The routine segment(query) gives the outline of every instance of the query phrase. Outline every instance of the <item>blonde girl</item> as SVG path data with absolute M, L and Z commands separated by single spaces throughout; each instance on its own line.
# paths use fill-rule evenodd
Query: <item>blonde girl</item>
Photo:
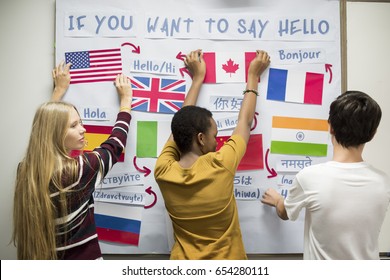
M 98 259 L 102 257 L 98 242 L 94 217 L 94 203 L 92 195 L 95 188 L 117 161 L 126 145 L 128 129 L 131 118 L 130 109 L 132 98 L 131 86 L 128 78 L 121 74 L 116 77 L 115 84 L 119 98 L 120 108 L 115 125 L 109 138 L 92 152 L 82 154 L 75 158 L 70 156 L 70 152 L 74 150 L 82 150 L 85 145 L 84 135 L 85 131 L 78 112 L 73 105 L 60 101 L 67 90 L 70 80 L 69 70 L 72 65 L 61 63 L 53 70 L 53 76 L 55 87 L 52 97 L 52 101 L 42 104 L 37 110 L 34 118 L 29 142 L 25 156 L 18 167 L 15 189 L 14 202 L 14 216 L 13 241 L 17 248 L 17 259 Z

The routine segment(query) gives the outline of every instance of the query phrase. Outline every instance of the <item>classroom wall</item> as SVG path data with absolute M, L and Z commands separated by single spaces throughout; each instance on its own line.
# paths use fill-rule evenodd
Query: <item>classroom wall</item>
M 52 91 L 51 71 L 54 65 L 55 11 L 55 0 L 0 0 L 0 7 L 0 60 L 2 64 L 0 68 L 0 92 L 2 100 L 0 104 L 0 113 L 2 137 L 1 139 L 2 155 L 0 162 L 1 193 L 0 198 L 0 259 L 16 259 L 16 250 L 10 242 L 12 231 L 13 186 L 17 165 L 23 155 L 27 145 L 33 116 L 38 105 L 48 100 Z M 390 104 L 389 87 L 385 82 L 390 73 L 387 63 L 390 59 L 390 38 L 387 28 L 390 24 L 390 3 L 357 3 L 347 2 L 347 35 L 348 43 L 347 48 L 348 70 L 347 77 L 348 89 L 359 89 L 367 92 L 380 102 L 383 112 L 383 119 L 376 138 L 367 145 L 364 155 L 365 159 L 390 174 L 390 168 L 386 162 L 390 155 L 390 151 L 386 146 L 390 139 L 390 133 L 387 128 L 390 124 Z M 380 238 L 380 247 L 382 252 L 390 252 L 390 213 L 388 213 Z
M 389 83 L 390 71 L 389 65 L 390 59 L 390 34 L 388 29 L 390 26 L 390 3 L 373 3 L 351 2 L 347 4 L 347 77 L 348 89 L 357 89 L 365 92 L 371 95 L 380 105 L 383 113 L 382 120 L 375 137 L 370 143 L 366 144 L 365 150 L 363 155 L 364 159 L 386 172 L 390 175 L 390 166 L 388 162 L 390 158 L 390 150 L 388 146 L 390 142 L 390 87 Z M 390 210 L 389 210 L 382 229 L 379 242 L 380 248 L 382 252 L 390 252 Z

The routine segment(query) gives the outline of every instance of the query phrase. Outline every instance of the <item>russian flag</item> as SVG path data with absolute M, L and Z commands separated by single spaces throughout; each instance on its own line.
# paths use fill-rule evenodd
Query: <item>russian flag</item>
M 256 57 L 256 52 L 217 52 L 219 53 L 211 52 L 206 52 L 202 54 L 206 64 L 206 73 L 204 83 L 237 83 L 246 82 L 247 78 L 248 70 L 250 62 Z
M 263 147 L 262 134 L 251 134 L 247 146 L 246 152 L 239 165 L 237 170 L 247 170 L 264 169 L 263 158 Z M 217 146 L 216 150 L 218 151 L 223 145 L 231 136 L 217 136 Z
M 144 207 L 134 206 L 119 204 L 100 202 L 95 202 L 95 222 L 99 241 L 104 241 L 138 246 L 139 242 L 141 225 L 142 213 Z
M 277 154 L 302 155 L 311 156 L 326 156 L 327 152 L 329 135 L 329 125 L 327 120 L 323 119 L 316 119 L 302 118 L 288 117 L 274 116 L 272 122 L 272 131 L 270 152 Z
M 267 99 L 270 100 L 307 104 L 322 105 L 322 100 L 323 90 L 324 74 L 319 73 L 305 72 L 290 70 L 270 68 L 269 71 L 269 79 L 268 84 Z

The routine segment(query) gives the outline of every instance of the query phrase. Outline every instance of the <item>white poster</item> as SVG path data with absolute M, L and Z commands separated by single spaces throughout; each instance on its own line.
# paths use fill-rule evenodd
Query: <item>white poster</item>
M 256 50 L 263 49 L 271 55 L 271 64 L 261 77 L 257 109 L 251 133 L 250 149 L 252 157 L 245 158 L 236 174 L 235 189 L 243 238 L 247 253 L 303 253 L 303 228 L 304 212 L 296 222 L 279 220 L 272 207 L 260 204 L 261 194 L 271 186 L 286 196 L 296 172 L 307 166 L 331 159 L 332 148 L 325 125 L 330 104 L 341 91 L 341 78 L 339 1 L 293 1 L 287 0 L 269 1 L 263 0 L 231 1 L 188 0 L 178 1 L 136 0 L 56 0 L 56 64 L 61 61 L 72 62 L 71 81 L 65 100 L 76 105 L 87 127 L 88 149 L 92 149 L 107 136 L 114 123 L 119 104 L 113 81 L 118 72 L 131 76 L 134 96 L 130 130 L 127 147 L 119 162 L 108 175 L 96 197 L 101 199 L 99 214 L 102 218 L 113 217 L 120 223 L 127 220 L 131 226 L 116 230 L 130 230 L 131 244 L 112 237 L 100 241 L 103 252 L 120 254 L 169 253 L 172 239 L 171 224 L 167 218 L 163 199 L 153 176 L 153 169 L 162 144 L 169 135 L 169 123 L 174 113 L 179 109 L 190 86 L 191 79 L 184 66 L 183 57 L 194 49 L 202 49 L 207 65 L 207 75 L 197 104 L 212 111 L 218 125 L 220 142 L 233 132 L 245 87 L 245 68 Z M 108 227 L 113 226 L 110 219 L 104 219 Z M 125 199 L 131 202 L 125 205 L 117 203 Z M 286 123 L 294 123 L 294 128 L 286 127 Z M 297 149 L 297 144 L 305 148 Z

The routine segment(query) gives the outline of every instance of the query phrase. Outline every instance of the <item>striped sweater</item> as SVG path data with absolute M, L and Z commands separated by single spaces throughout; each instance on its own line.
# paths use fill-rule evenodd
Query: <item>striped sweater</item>
M 93 193 L 96 187 L 106 175 L 119 158 L 126 145 L 128 131 L 131 118 L 131 114 L 124 112 L 119 112 L 117 118 L 115 125 L 109 138 L 98 147 L 91 152 L 84 153 L 76 158 L 78 165 L 79 172 L 77 181 L 67 186 L 67 204 L 68 212 L 67 216 L 59 217 L 56 218 L 57 254 L 59 259 L 96 259 L 102 256 L 98 242 L 94 217 L 94 204 Z M 51 196 L 54 205 L 59 208 L 59 192 L 52 189 Z

